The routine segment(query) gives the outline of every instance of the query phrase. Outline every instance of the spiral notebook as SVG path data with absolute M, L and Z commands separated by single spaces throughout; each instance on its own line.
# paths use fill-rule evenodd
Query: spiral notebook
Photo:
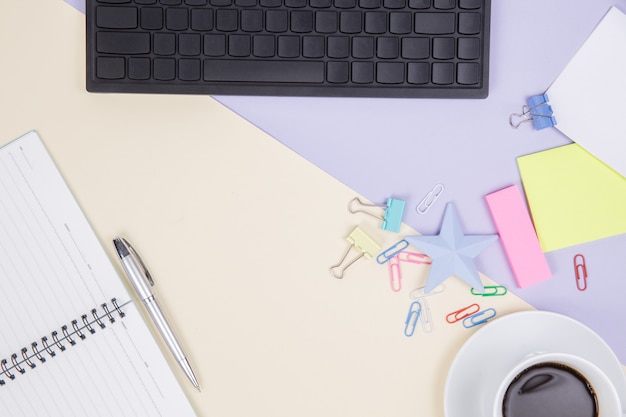
M 0 402 L 3 416 L 196 416 L 163 355 L 90 226 L 37 134 L 33 131 L 0 148 Z

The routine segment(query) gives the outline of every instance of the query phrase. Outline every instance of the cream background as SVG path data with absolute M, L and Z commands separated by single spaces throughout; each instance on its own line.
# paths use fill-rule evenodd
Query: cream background
M 446 292 L 428 299 L 435 327 L 429 335 L 418 329 L 410 339 L 402 334 L 410 302 L 407 292 L 425 283 L 427 268 L 413 265 L 403 268 L 403 290 L 397 294 L 390 290 L 387 268 L 372 261 L 360 261 L 351 267 L 342 281 L 331 277 L 327 269 L 339 259 L 347 245 L 344 238 L 357 223 L 386 247 L 413 231 L 405 227 L 400 235 L 381 231 L 373 217 L 349 214 L 346 204 L 357 194 L 212 99 L 204 96 L 93 95 L 85 92 L 84 16 L 60 0 L 32 0 L 7 3 L 0 18 L 0 145 L 34 129 L 38 131 L 114 263 L 111 239 L 119 234 L 129 239 L 141 252 L 155 277 L 157 294 L 186 349 L 203 390 L 197 393 L 174 363 L 169 361 L 199 416 L 346 416 L 375 417 L 442 416 L 445 376 L 456 351 L 474 331 L 444 322 L 448 313 L 475 302 L 497 309 L 499 315 L 531 307 L 513 296 L 482 298 L 470 296 L 468 286 L 454 278 L 446 281 Z M 485 352 L 485 363 L 494 352 Z

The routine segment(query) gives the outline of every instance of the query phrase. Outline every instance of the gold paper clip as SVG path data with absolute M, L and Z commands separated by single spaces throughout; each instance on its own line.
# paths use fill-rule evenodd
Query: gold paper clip
M 349 244 L 347 250 L 338 263 L 330 268 L 330 272 L 334 277 L 339 279 L 343 278 L 346 269 L 356 262 L 358 260 L 364 257 L 367 259 L 372 259 L 380 250 L 380 246 L 373 239 L 357 226 L 352 231 L 346 238 Z M 357 256 L 350 260 L 342 267 L 348 256 L 348 255 L 353 248 L 360 252 Z
M 576 284 L 579 291 L 585 291 L 587 288 L 587 280 L 588 276 L 586 268 L 586 262 L 585 257 L 581 254 L 576 254 L 573 259 L 575 272 Z
M 482 293 L 478 292 L 473 288 L 471 288 L 471 294 L 477 296 L 501 296 L 506 295 L 508 291 L 506 287 L 502 286 L 484 286 L 484 289 Z
M 420 202 L 416 207 L 417 214 L 425 214 L 440 196 L 444 191 L 444 187 L 442 183 L 438 183 L 430 190 L 428 192 L 424 198 Z
M 446 321 L 451 324 L 455 323 L 464 319 L 480 311 L 480 306 L 474 303 L 468 306 L 450 313 L 446 317 Z

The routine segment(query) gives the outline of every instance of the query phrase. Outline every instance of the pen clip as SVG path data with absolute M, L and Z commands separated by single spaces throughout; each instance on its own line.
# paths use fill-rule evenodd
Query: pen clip
M 143 272 L 148 281 L 151 286 L 154 286 L 154 281 L 147 267 L 138 253 L 130 243 L 124 238 L 121 239 L 128 248 L 131 254 L 137 261 L 143 270 Z

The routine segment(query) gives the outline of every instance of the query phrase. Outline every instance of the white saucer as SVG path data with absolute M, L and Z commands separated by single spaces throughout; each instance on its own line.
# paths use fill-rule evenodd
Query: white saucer
M 520 360 L 531 354 L 541 352 L 549 353 L 558 352 L 580 356 L 596 365 L 611 379 L 620 397 L 622 408 L 626 408 L 626 381 L 623 368 L 613 351 L 597 334 L 580 322 L 559 314 L 542 311 L 526 311 L 507 315 L 488 323 L 469 338 L 458 352 L 450 367 L 445 385 L 444 398 L 445 417 L 484 417 L 492 415 L 485 399 L 486 384 L 497 382 Z

